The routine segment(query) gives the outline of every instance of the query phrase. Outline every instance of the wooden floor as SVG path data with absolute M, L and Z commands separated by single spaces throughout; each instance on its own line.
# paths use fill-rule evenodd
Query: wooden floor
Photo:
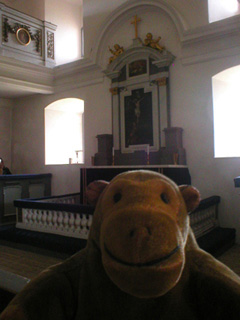
M 10 246 L 4 245 L 0 242 L 0 288 L 8 291 L 14 293 L 21 291 L 24 286 L 33 278 L 39 274 L 43 270 L 52 265 L 62 262 L 65 259 L 62 257 L 54 257 L 43 253 L 35 252 L 27 250 L 20 248 L 15 248 Z M 228 266 L 240 276 L 240 245 L 235 245 L 227 251 L 221 256 L 217 258 Z
M 54 257 L 44 254 L 43 252 L 39 253 L 12 247 L 6 245 L 0 244 L 0 314 L 17 292 L 20 292 L 27 283 L 45 269 L 50 266 L 59 263 L 65 259 L 62 257 Z M 222 255 L 218 259 L 227 265 L 240 276 L 240 245 L 235 245 Z
M 225 264 L 237 274 L 240 276 L 240 245 L 238 244 L 236 244 L 224 253 L 218 258 L 221 262 Z
M 18 292 L 34 277 L 49 266 L 56 264 L 62 261 L 62 259 L 28 251 L 22 250 L 18 248 L 13 248 L 8 246 L 0 245 L 0 287 L 11 292 L 16 293 Z
M 61 259 L 46 256 L 31 252 L 0 245 L 0 269 L 17 274 L 24 277 L 31 279 L 35 276 L 40 272 L 51 265 L 61 262 Z

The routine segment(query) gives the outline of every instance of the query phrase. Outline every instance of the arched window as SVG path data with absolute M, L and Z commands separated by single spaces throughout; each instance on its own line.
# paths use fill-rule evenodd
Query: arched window
M 237 66 L 223 71 L 219 73 L 212 78 L 213 100 L 214 122 L 214 157 L 240 157 L 239 130 L 240 108 L 239 90 L 240 74 L 240 66 Z
M 73 98 L 66 98 L 53 102 L 45 108 L 45 165 L 56 164 L 83 163 L 83 124 L 84 104 L 84 100 Z
M 209 23 L 210 23 L 224 19 L 235 15 L 240 14 L 240 5 L 239 0 L 208 0 L 208 11 Z

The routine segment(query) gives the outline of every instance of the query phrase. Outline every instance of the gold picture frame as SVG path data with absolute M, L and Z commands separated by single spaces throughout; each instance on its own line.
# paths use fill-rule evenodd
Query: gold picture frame
M 20 28 L 18 28 L 16 32 L 16 36 L 17 40 L 21 45 L 26 46 L 30 44 L 31 40 L 31 36 L 28 30 L 22 27 Z

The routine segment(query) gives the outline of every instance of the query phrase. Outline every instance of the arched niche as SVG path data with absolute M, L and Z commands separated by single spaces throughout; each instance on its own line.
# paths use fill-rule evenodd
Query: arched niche
M 99 29 L 94 40 L 92 50 L 90 55 L 90 59 L 95 62 L 99 65 L 102 65 L 103 57 L 105 51 L 113 34 L 124 24 L 131 19 L 135 15 L 140 15 L 145 12 L 152 13 L 159 13 L 159 18 L 163 14 L 165 14 L 176 28 L 177 33 L 180 40 L 183 38 L 184 33 L 189 27 L 187 23 L 181 14 L 174 7 L 167 3 L 163 0 L 130 0 L 120 6 L 109 15 Z

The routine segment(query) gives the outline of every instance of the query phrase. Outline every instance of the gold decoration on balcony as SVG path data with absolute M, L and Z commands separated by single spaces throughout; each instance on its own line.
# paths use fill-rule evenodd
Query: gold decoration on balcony
M 16 34 L 17 41 L 22 45 L 26 46 L 30 44 L 31 40 L 31 36 L 28 30 L 22 27 L 21 27 L 17 29 Z

